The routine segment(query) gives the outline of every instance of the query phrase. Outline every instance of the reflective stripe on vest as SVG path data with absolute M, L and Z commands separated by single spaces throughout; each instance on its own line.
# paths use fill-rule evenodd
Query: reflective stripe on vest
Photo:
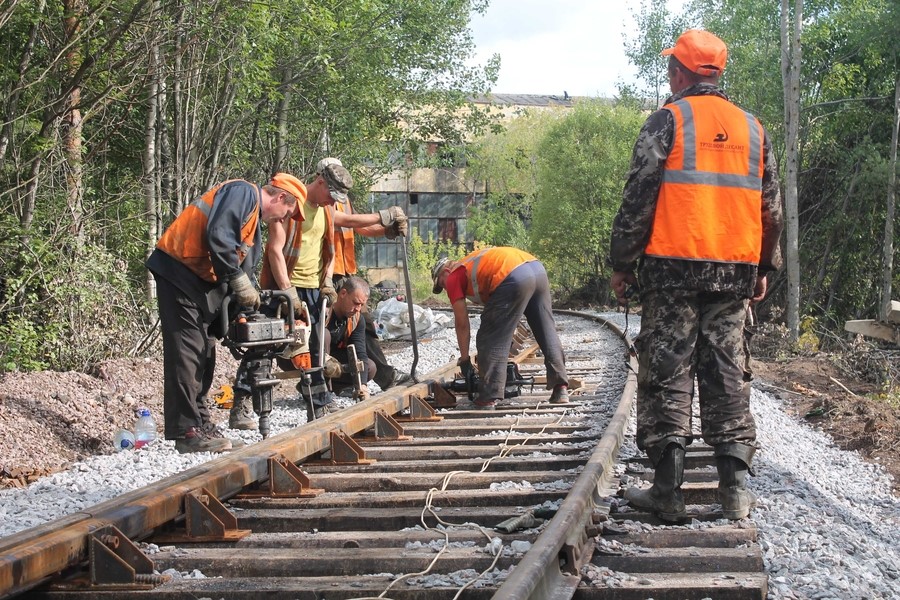
M 514 269 L 523 263 L 538 260 L 533 256 L 516 248 L 506 247 L 492 247 L 473 252 L 461 259 L 460 264 L 466 268 L 467 276 L 466 298 L 477 305 L 486 303 L 490 296 Z
M 206 230 L 216 194 L 224 185 L 244 180 L 233 179 L 218 184 L 190 203 L 164 232 L 156 247 L 185 265 L 200 278 L 211 283 L 216 283 L 217 277 L 213 268 Z M 259 219 L 259 190 L 257 186 L 248 183 L 254 191 L 255 201 L 254 209 L 242 225 L 240 233 L 240 244 L 236 249 L 238 264 L 243 262 L 254 242 Z
M 691 96 L 665 106 L 673 115 L 676 125 L 673 146 L 666 161 L 650 239 L 644 254 L 657 257 L 732 263 L 757 264 L 760 258 L 762 234 L 761 213 L 762 209 L 763 129 L 755 117 L 718 96 Z

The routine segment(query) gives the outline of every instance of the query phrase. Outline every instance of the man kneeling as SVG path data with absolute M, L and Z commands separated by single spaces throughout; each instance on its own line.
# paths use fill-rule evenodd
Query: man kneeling
M 329 355 L 325 365 L 325 376 L 331 380 L 332 388 L 336 393 L 356 385 L 350 370 L 351 360 L 348 348 L 352 347 L 355 351 L 357 360 L 364 365 L 359 374 L 360 400 L 368 397 L 367 381 L 375 375 L 376 369 L 375 363 L 368 356 L 366 350 L 365 327 L 365 317 L 362 312 L 369 298 L 370 290 L 368 283 L 359 277 L 351 276 L 342 281 L 337 297 L 326 323 L 325 342 Z M 324 410 L 323 415 L 315 414 L 316 418 L 324 415 Z

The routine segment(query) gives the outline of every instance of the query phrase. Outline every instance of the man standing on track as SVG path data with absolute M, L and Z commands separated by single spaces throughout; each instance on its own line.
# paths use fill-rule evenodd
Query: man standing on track
M 621 303 L 627 302 L 627 288 L 640 282 L 642 326 L 635 343 L 638 352 L 637 443 L 646 452 L 656 473 L 650 490 L 628 489 L 624 497 L 634 506 L 657 513 L 663 520 L 678 521 L 687 517 L 682 492 L 685 448 L 692 440 L 691 413 L 695 372 L 698 382 L 702 438 L 714 448 L 719 478 L 719 497 L 726 519 L 746 518 L 756 499 L 744 484 L 756 449 L 756 428 L 750 409 L 750 375 L 743 370 L 747 360 L 743 343 L 743 330 L 748 303 L 761 300 L 767 291 L 766 275 L 782 266 L 779 244 L 783 221 L 776 162 L 767 133 L 755 117 L 732 104 L 717 83 L 726 64 L 727 48 L 720 38 L 703 30 L 688 30 L 663 55 L 669 56 L 668 74 L 672 95 L 663 107 L 648 117 L 637 139 L 621 206 L 613 224 L 610 253 L 611 285 Z
M 387 228 L 407 218 L 399 206 L 370 214 L 349 214 L 335 211 L 334 204 L 348 202 L 348 193 L 353 184 L 352 175 L 338 162 L 320 161 L 320 170 L 311 184 L 302 187 L 301 210 L 299 218 L 285 224 L 278 223 L 270 227 L 260 280 L 263 288 L 283 290 L 293 294 L 294 305 L 299 309 L 301 300 L 307 304 L 311 327 L 310 352 L 313 365 L 319 365 L 319 338 L 316 324 L 320 321 L 323 296 L 329 299 L 329 306 L 338 298 L 333 281 L 334 241 L 334 227 L 363 227 L 379 224 Z M 309 422 L 335 409 L 332 394 L 328 391 L 322 371 L 314 371 L 311 386 L 300 385 L 300 392 L 307 406 Z
M 399 236 L 405 238 L 408 233 L 408 220 L 402 219 L 387 227 L 379 224 L 358 228 L 335 225 L 334 243 L 335 247 L 333 278 L 335 289 L 340 290 L 342 280 L 357 274 L 357 267 L 355 249 L 355 235 L 359 234 L 368 237 L 385 237 L 392 240 Z M 373 320 L 364 306 L 365 322 L 365 341 L 368 358 L 375 364 L 376 372 L 372 378 L 383 391 L 410 380 L 409 374 L 401 373 L 394 367 L 388 363 L 378 339 Z M 342 165 L 337 158 L 326 158 L 318 163 L 317 169 L 318 173 L 329 164 Z M 353 214 L 352 205 L 348 202 L 335 204 L 336 212 Z
M 156 281 L 164 357 L 164 431 L 166 439 L 174 439 L 177 452 L 220 452 L 233 448 L 230 440 L 218 437 L 210 421 L 206 399 L 215 371 L 215 338 L 226 334 L 216 330 L 224 299 L 231 291 L 240 306 L 258 308 L 260 297 L 252 278 L 261 256 L 261 220 L 270 226 L 299 214 L 300 181 L 291 175 L 278 172 L 269 184 L 261 187 L 242 180 L 230 180 L 216 186 L 188 205 L 163 234 L 146 264 Z
M 569 399 L 567 390 L 568 382 L 564 356 L 553 318 L 549 283 L 544 265 L 532 255 L 512 247 L 494 247 L 475 251 L 457 262 L 442 258 L 432 268 L 433 293 L 437 294 L 446 289 L 453 311 L 455 328 L 460 354 L 459 364 L 464 376 L 473 368 L 469 354 L 470 330 L 466 299 L 483 306 L 480 326 L 476 336 L 477 361 L 480 383 L 476 408 L 493 409 L 498 401 L 504 398 L 508 360 L 514 333 L 520 319 L 524 315 L 544 355 L 547 378 L 547 389 L 553 389 L 550 399 L 551 403 L 567 403 Z

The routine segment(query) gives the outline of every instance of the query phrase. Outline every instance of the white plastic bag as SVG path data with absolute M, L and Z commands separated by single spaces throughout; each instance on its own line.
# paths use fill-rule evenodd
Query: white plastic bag
M 377 332 L 382 339 L 412 339 L 409 321 L 409 309 L 406 301 L 399 301 L 395 296 L 378 303 L 373 315 Z M 417 337 L 420 338 L 434 333 L 444 328 L 451 319 L 449 315 L 434 312 L 430 309 L 413 304 L 413 312 Z

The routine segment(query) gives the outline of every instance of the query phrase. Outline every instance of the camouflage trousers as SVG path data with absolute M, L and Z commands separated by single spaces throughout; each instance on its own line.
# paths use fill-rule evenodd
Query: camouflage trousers
M 749 301 L 729 293 L 701 292 L 686 290 L 645 290 L 641 295 L 642 312 L 641 331 L 635 341 L 639 365 L 637 401 L 637 444 L 651 456 L 660 455 L 671 438 L 693 438 L 692 407 L 695 376 L 698 390 L 702 438 L 711 446 L 744 448 L 750 457 L 756 446 L 756 427 L 750 408 L 749 349 L 744 331 Z

